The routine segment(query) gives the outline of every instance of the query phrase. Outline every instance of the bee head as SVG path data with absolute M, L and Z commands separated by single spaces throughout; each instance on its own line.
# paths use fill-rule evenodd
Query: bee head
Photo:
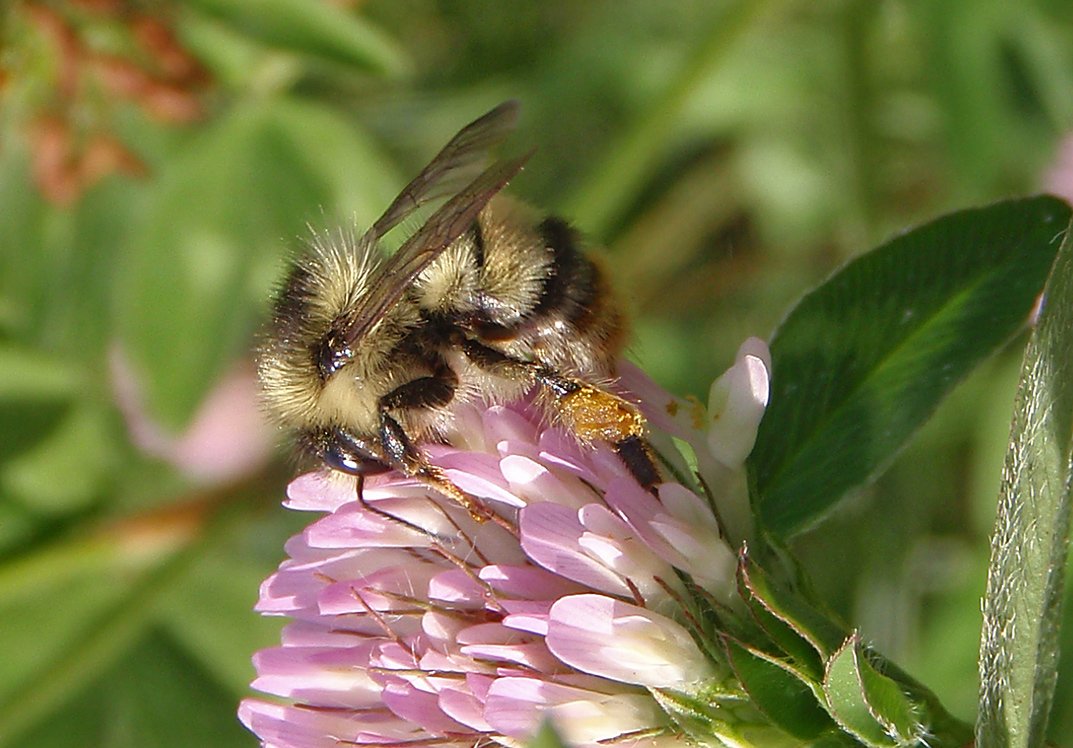
M 352 432 L 337 426 L 315 428 L 300 432 L 296 436 L 296 446 L 301 454 L 336 471 L 352 475 L 368 476 L 384 473 L 391 469 L 382 457 L 378 456 L 368 441 L 355 436 Z

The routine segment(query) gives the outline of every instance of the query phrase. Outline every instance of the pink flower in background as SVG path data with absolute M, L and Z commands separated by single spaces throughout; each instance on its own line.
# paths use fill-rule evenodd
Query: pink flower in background
M 361 502 L 349 477 L 322 473 L 305 474 L 290 485 L 288 507 L 327 513 L 286 544 L 289 559 L 263 584 L 257 610 L 290 618 L 280 646 L 257 653 L 255 688 L 279 700 L 248 699 L 240 706 L 240 719 L 271 748 L 336 748 L 341 745 L 522 745 L 549 716 L 568 744 L 681 745 L 681 733 L 649 689 L 689 690 L 730 677 L 726 665 L 711 656 L 686 603 L 698 585 L 712 605 L 734 605 L 735 546 L 748 533 L 742 463 L 751 447 L 767 396 L 767 347 L 753 339 L 744 345 L 735 365 L 713 388 L 710 409 L 669 396 L 629 366 L 620 383 L 650 419 L 655 444 L 686 480 L 693 475 L 678 453 L 669 454 L 670 435 L 693 449 L 692 461 L 712 494 L 704 497 L 676 481 L 662 484 L 655 495 L 640 488 L 608 447 L 584 448 L 527 404 L 460 407 L 451 445 L 430 445 L 425 450 L 459 487 L 494 507 L 502 521 L 475 522 L 467 511 L 395 472 L 367 480 Z
M 123 349 L 116 343 L 109 352 L 109 362 L 114 395 L 118 407 L 125 420 L 132 443 L 144 453 L 166 461 L 190 480 L 203 484 L 223 483 L 250 474 L 268 462 L 273 450 L 273 433 L 259 407 L 255 372 L 248 366 L 238 366 L 225 373 L 209 392 L 182 433 L 172 433 L 154 418 L 147 403 L 142 381 Z

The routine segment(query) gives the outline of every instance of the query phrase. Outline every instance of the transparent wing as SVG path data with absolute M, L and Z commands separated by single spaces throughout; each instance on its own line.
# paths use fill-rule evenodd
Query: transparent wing
M 346 330 L 345 341 L 351 345 L 360 340 L 402 296 L 417 276 L 456 239 L 466 231 L 486 204 L 520 171 L 533 152 L 513 160 L 496 162 L 441 206 L 378 270 L 370 281 L 370 291 L 362 298 L 354 311 L 353 324 Z
M 460 130 L 431 161 L 400 193 L 369 231 L 378 239 L 423 205 L 452 191 L 451 187 L 465 185 L 484 165 L 492 148 L 499 144 L 512 132 L 518 116 L 519 104 L 512 100 L 499 105 Z

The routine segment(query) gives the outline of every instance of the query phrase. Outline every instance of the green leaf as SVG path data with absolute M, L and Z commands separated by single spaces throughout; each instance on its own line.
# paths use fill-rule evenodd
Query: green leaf
M 130 650 L 153 625 L 161 597 L 180 582 L 207 549 L 234 531 L 238 511 L 233 506 L 211 518 L 209 527 L 183 527 L 159 533 L 160 537 L 139 537 L 139 526 L 119 526 L 97 538 L 67 539 L 41 551 L 36 559 L 26 558 L 0 566 L 0 601 L 13 607 L 0 618 L 0 635 L 9 644 L 25 641 L 25 651 L 18 650 L 18 661 L 9 667 L 11 678 L 0 681 L 0 745 L 51 719 L 126 656 Z M 79 580 L 78 575 L 89 575 L 89 581 L 75 585 L 78 594 L 69 596 L 84 606 L 73 613 L 62 586 Z M 27 626 L 21 610 L 25 607 L 38 612 L 40 624 Z
M 20 346 L 1 344 L 0 349 L 0 478 L 6 472 L 8 461 L 36 446 L 53 433 L 70 411 L 77 389 L 79 378 L 73 368 L 56 358 Z
M 717 694 L 709 693 L 707 688 L 703 685 L 694 692 L 688 693 L 671 689 L 650 689 L 650 693 L 659 705 L 682 731 L 702 745 L 722 745 L 746 745 L 740 725 L 718 702 Z
M 1070 492 L 1073 479 L 1073 248 L 1067 233 L 1046 288 L 1039 323 L 1027 345 L 1015 405 L 1010 442 L 1003 471 L 984 606 L 984 625 L 980 651 L 982 692 L 977 729 L 977 745 L 986 748 L 993 746 L 1041 746 L 1055 688 L 1061 606 L 1070 527 Z
M 6 472 L 10 461 L 35 447 L 52 435 L 70 411 L 71 403 L 67 402 L 13 402 L 0 400 L 0 447 L 0 483 Z
M 67 400 L 75 395 L 80 378 L 74 367 L 55 357 L 30 349 L 12 345 L 0 344 L 0 401 L 29 401 L 33 402 Z
M 865 482 L 891 459 L 958 381 L 1022 327 L 1045 280 L 1071 209 L 1055 197 L 1035 197 L 951 214 L 896 238 L 852 262 L 800 301 L 779 328 L 772 341 L 773 378 L 771 398 L 749 464 L 755 504 L 764 526 L 780 537 L 807 528 L 849 491 Z
M 721 67 L 742 36 L 752 28 L 754 21 L 766 4 L 761 1 L 730 4 L 712 24 L 705 37 L 675 73 L 672 82 L 657 100 L 649 102 L 641 110 L 641 114 L 620 136 L 604 145 L 605 159 L 593 172 L 593 176 L 565 201 L 574 220 L 590 234 L 597 237 L 606 236 L 650 173 L 666 145 L 668 135 L 679 121 L 682 112 L 697 89 Z
M 278 645 L 284 618 L 257 615 L 253 611 L 259 586 L 269 567 L 246 546 L 228 547 L 206 554 L 193 568 L 180 585 L 176 585 L 162 602 L 161 612 L 169 633 L 219 682 L 237 694 L 245 693 L 254 673 L 250 659 L 252 651 Z M 261 522 L 255 526 L 248 522 L 245 531 L 270 538 L 276 535 L 280 548 L 285 538 L 274 523 Z
M 282 257 L 300 247 L 310 234 L 308 225 L 371 218 L 393 196 L 396 179 L 374 147 L 351 125 L 323 107 L 280 99 L 238 109 L 206 131 L 173 161 L 154 194 L 144 225 L 133 241 L 118 284 L 118 320 L 122 340 L 145 387 L 151 411 L 173 429 L 182 427 L 209 387 L 235 358 L 247 354 L 266 308 L 270 288 L 283 272 Z
M 36 190 L 28 188 L 30 177 L 26 156 L 14 143 L 8 142 L 0 152 L 0 213 L 0 334 L 25 333 L 35 330 L 38 319 L 42 312 L 45 280 L 49 278 L 51 256 L 47 230 L 55 217 Z
M 14 458 L 0 462 L 0 485 L 7 494 L 18 497 L 25 506 L 37 512 L 53 514 L 69 513 L 84 507 L 98 497 L 107 480 L 118 464 L 118 446 L 109 411 L 104 404 L 93 401 L 81 401 L 61 409 L 62 416 L 40 441 Z M 48 413 L 50 409 L 38 406 L 24 413 L 25 419 L 14 433 L 23 433 L 27 424 L 41 424 L 42 413 Z M 4 420 L 20 409 L 0 405 L 0 429 Z M 63 481 L 55 478 L 60 475 L 64 476 Z
M 818 697 L 822 696 L 819 685 L 785 662 L 728 638 L 725 642 L 729 663 L 753 703 L 776 725 L 795 737 L 804 740 L 816 740 L 823 732 L 834 728 L 834 724 L 818 702 Z
M 190 746 L 248 746 L 254 743 L 235 718 L 235 700 L 208 676 L 186 652 L 164 634 L 152 631 L 86 689 L 80 692 L 59 710 L 28 730 L 20 739 L 11 744 L 15 748 L 63 748 L 75 744 L 108 748 L 144 746 L 186 748 Z
M 399 75 L 407 68 L 406 58 L 396 42 L 360 16 L 336 4 L 303 0 L 192 0 L 190 5 L 268 43 L 300 53 L 315 55 L 377 74 Z
M 121 565 L 115 562 L 116 551 L 101 544 L 91 547 L 84 542 L 75 548 L 46 550 L 34 557 L 29 554 L 0 566 L 0 635 L 5 643 L 4 657 L 0 658 L 0 705 L 17 700 L 19 691 L 51 662 L 65 659 L 72 642 L 82 640 L 87 622 L 97 620 L 101 613 L 128 591 L 129 583 Z M 10 734 L 10 722 L 0 706 L 0 745 L 4 745 L 3 737 Z

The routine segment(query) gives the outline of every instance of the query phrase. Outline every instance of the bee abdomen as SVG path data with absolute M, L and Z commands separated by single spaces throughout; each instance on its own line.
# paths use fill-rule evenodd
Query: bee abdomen
M 550 272 L 546 280 L 538 302 L 532 312 L 533 319 L 554 316 L 574 324 L 587 316 L 592 305 L 597 298 L 598 271 L 592 261 L 582 254 L 578 246 L 578 234 L 563 220 L 556 217 L 548 217 L 539 224 L 538 230 L 551 257 Z
M 542 349 L 540 358 L 583 375 L 601 377 L 610 374 L 625 342 L 625 319 L 600 264 L 582 250 L 578 233 L 560 218 L 550 217 L 541 222 L 539 229 L 553 258 L 553 270 L 533 315 L 539 329 L 534 345 Z M 564 360 L 557 360 L 557 352 Z
M 604 377 L 611 373 L 613 362 L 620 353 L 625 337 L 623 317 L 615 301 L 601 268 L 582 250 L 579 235 L 562 219 L 550 217 L 533 226 L 532 233 L 536 240 L 528 250 L 530 264 L 544 268 L 525 308 L 518 308 L 512 322 L 508 323 L 495 305 L 502 302 L 487 298 L 471 324 L 479 338 L 513 356 L 532 361 L 539 361 L 587 377 Z M 487 241 L 484 256 L 511 248 Z

